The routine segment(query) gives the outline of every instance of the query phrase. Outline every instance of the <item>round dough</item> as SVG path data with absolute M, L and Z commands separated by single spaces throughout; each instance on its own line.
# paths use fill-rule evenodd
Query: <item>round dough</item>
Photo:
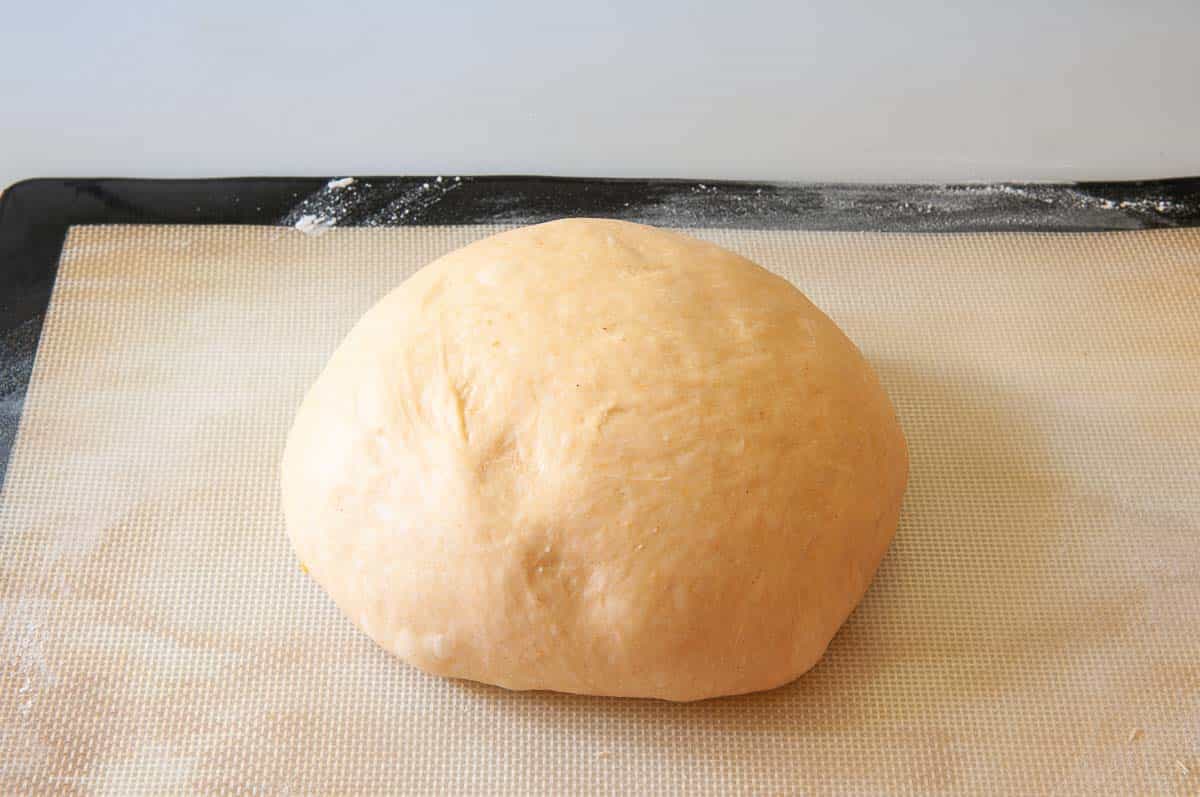
M 283 503 L 289 534 L 303 563 L 344 612 L 380 645 L 426 671 L 521 689 L 690 700 L 768 689 L 790 681 L 813 666 L 866 589 L 895 530 L 907 476 L 907 449 L 891 403 L 864 358 L 838 327 L 787 281 L 715 245 L 652 227 L 600 219 L 570 219 L 514 230 L 471 244 L 429 265 L 376 304 L 351 331 L 305 398 L 288 440 L 282 466 Z

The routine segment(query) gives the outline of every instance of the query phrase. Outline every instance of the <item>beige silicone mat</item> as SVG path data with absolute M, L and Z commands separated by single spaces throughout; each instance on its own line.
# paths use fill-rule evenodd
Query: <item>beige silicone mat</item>
M 899 533 L 873 587 L 816 671 L 771 693 L 688 704 L 522 693 L 428 677 L 377 649 L 349 625 L 297 566 L 282 531 L 274 471 L 292 412 L 333 346 L 371 302 L 436 255 L 493 231 L 489 228 L 336 229 L 318 237 L 276 227 L 110 227 L 74 228 L 67 241 L 0 510 L 0 791 L 119 793 L 747 793 L 1194 794 L 1200 791 L 1200 231 L 949 235 L 696 231 L 791 278 L 845 327 L 874 363 L 896 403 L 912 450 L 911 482 Z

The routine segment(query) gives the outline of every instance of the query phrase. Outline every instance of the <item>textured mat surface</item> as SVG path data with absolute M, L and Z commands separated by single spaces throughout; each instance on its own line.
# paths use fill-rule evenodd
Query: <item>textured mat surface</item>
M 295 406 L 334 346 L 369 304 L 429 260 L 497 227 L 334 229 L 316 237 L 277 227 L 76 227 L 67 241 L 0 507 L 0 792 L 725 792 L 1196 793 L 1200 777 L 1200 230 L 1072 234 L 914 234 L 693 230 L 790 278 L 842 325 L 875 365 L 898 407 L 912 456 L 911 482 L 898 535 L 871 590 L 814 672 L 770 693 L 684 705 L 508 691 L 425 676 L 371 645 L 300 571 L 281 528 L 275 468 Z

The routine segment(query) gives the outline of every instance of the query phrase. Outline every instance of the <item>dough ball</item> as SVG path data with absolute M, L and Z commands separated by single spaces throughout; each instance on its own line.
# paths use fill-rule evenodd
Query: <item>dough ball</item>
M 865 591 L 894 533 L 907 477 L 907 449 L 891 403 L 860 353 L 835 324 L 787 281 L 715 245 L 652 227 L 600 219 L 570 219 L 518 229 L 471 244 L 430 264 L 380 301 L 354 327 L 302 402 L 282 460 L 282 489 L 287 528 L 300 559 L 351 620 L 383 647 L 426 671 L 514 688 L 689 700 L 769 689 L 811 669 Z

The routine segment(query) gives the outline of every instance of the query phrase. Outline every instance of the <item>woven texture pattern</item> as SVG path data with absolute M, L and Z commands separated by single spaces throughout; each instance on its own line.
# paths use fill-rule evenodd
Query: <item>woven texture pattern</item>
M 392 657 L 358 634 L 299 568 L 283 532 L 275 470 L 294 409 L 335 345 L 373 301 L 429 260 L 496 228 L 335 229 L 317 237 L 278 227 L 111 227 L 74 228 L 67 241 L 0 510 L 0 792 L 169 793 L 394 792 L 647 793 L 1196 793 L 1200 788 L 1200 230 L 1081 234 L 918 235 L 693 230 L 794 280 L 857 341 L 893 396 L 909 441 L 913 469 L 899 532 L 871 590 L 814 672 L 770 693 L 684 705 L 503 690 L 427 676 Z

